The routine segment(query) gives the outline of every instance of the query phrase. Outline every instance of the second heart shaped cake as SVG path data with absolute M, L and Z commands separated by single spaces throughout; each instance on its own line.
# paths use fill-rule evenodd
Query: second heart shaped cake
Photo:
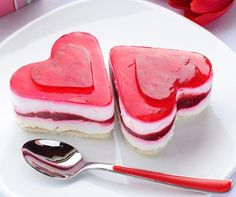
M 113 76 L 114 85 L 117 93 L 121 128 L 124 136 L 130 144 L 142 152 L 148 154 L 152 154 L 156 153 L 167 144 L 173 135 L 173 127 L 176 116 L 187 116 L 198 113 L 206 107 L 209 99 L 212 83 L 212 67 L 210 61 L 204 56 L 198 53 L 176 50 L 156 48 L 127 46 L 117 46 L 112 49 L 110 53 L 110 63 Z
M 15 72 L 12 77 L 10 83 L 11 90 L 13 94 L 13 104 L 19 124 L 24 128 L 31 131 L 48 131 L 58 133 L 67 133 L 89 137 L 104 137 L 108 135 L 113 128 L 114 124 L 114 103 L 111 89 L 99 44 L 96 38 L 90 34 L 81 32 L 75 32 L 63 36 L 56 41 L 52 48 L 50 58 L 44 61 L 30 64 L 22 67 Z

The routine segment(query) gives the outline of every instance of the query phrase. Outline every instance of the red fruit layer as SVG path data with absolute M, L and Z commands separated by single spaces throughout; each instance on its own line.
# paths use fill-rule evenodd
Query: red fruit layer
M 176 105 L 176 95 L 179 88 L 196 88 L 202 85 L 208 81 L 212 74 L 212 69 L 210 61 L 207 58 L 200 54 L 191 52 L 157 48 L 141 47 L 123 46 L 113 47 L 110 53 L 110 61 L 118 94 L 122 102 L 127 113 L 134 118 L 147 122 L 153 122 L 162 119 L 171 114 L 171 113 Z M 138 61 L 139 64 L 149 56 L 153 56 L 151 62 L 156 56 L 157 60 L 153 64 L 151 70 L 146 64 L 147 70 L 145 70 L 145 66 L 141 66 L 142 71 L 138 73 L 137 69 L 137 57 L 141 57 L 140 56 L 145 58 Z M 150 92 L 151 90 L 155 91 L 156 84 L 160 84 L 163 86 L 158 90 L 162 90 L 165 88 L 163 95 L 155 95 L 155 92 Z M 182 99 L 180 102 L 181 107 L 186 107 L 187 100 Z M 203 97 L 200 98 L 191 99 L 196 101 L 192 102 L 198 104 Z M 141 89 L 147 86 L 153 85 L 153 88 L 149 89 Z M 157 77 L 156 81 L 151 77 Z M 140 75 L 138 79 L 136 75 Z M 156 66 L 156 71 L 153 67 Z M 157 76 L 156 73 L 160 73 Z
M 210 91 L 208 92 L 197 95 L 192 96 L 190 95 L 183 97 L 179 99 L 178 98 L 177 107 L 178 111 L 180 109 L 184 109 L 193 107 L 197 105 L 209 95 Z
M 23 117 L 36 118 L 46 119 L 50 119 L 54 121 L 70 121 L 74 120 L 78 121 L 91 122 L 103 124 L 108 125 L 114 122 L 114 116 L 111 118 L 107 120 L 101 121 L 91 119 L 81 116 L 78 115 L 65 113 L 53 112 L 44 111 L 40 112 L 21 113 L 16 111 L 16 114 Z
M 62 102 L 69 102 L 77 104 L 86 104 L 91 105 L 104 106 L 109 105 L 112 101 L 112 95 L 109 82 L 102 55 L 98 42 L 95 37 L 87 33 L 79 32 L 75 32 L 63 36 L 56 41 L 52 48 L 51 57 L 47 60 L 43 62 L 35 63 L 24 66 L 17 70 L 13 75 L 10 83 L 11 89 L 16 95 L 27 98 L 41 100 L 48 100 Z M 92 77 L 93 83 L 92 90 L 88 91 L 87 88 L 83 88 L 78 91 L 76 91 L 73 83 L 72 82 L 73 87 L 63 87 L 59 88 L 55 87 L 51 87 L 52 84 L 55 85 L 56 81 L 53 81 L 48 87 L 47 84 L 43 86 L 39 84 L 38 78 L 36 79 L 34 74 L 32 74 L 32 70 L 40 64 L 47 63 L 56 58 L 56 54 L 65 45 L 70 45 L 82 47 L 86 49 L 89 53 L 89 57 L 91 58 L 92 66 Z M 64 60 L 62 55 L 60 57 L 64 61 L 70 61 L 67 55 Z M 78 53 L 82 53 L 75 50 L 72 55 L 73 58 Z M 91 86 L 91 80 L 85 83 L 85 86 Z M 37 71 L 42 71 L 36 69 L 36 74 L 42 74 Z M 49 79 L 44 79 L 44 84 Z M 68 55 L 71 53 L 64 52 Z M 91 75 L 86 72 L 86 75 Z
M 137 134 L 137 133 L 126 126 L 123 121 L 121 117 L 122 124 L 126 131 L 133 136 L 141 139 L 147 141 L 156 141 L 162 138 L 163 137 L 169 132 L 173 125 L 175 120 L 175 117 L 170 124 L 161 130 L 160 131 L 148 134 L 143 134 L 145 135 L 139 134 Z

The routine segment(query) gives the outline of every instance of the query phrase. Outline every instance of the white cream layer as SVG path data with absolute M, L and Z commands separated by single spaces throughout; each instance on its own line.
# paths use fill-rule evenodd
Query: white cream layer
M 213 73 L 208 80 L 208 81 L 201 85 L 201 86 L 194 88 L 180 88 L 177 93 L 177 97 L 176 95 L 177 100 L 183 96 L 184 95 L 199 95 L 203 93 L 209 92 L 212 87 L 213 79 Z
M 105 106 L 95 106 L 89 105 L 77 104 L 62 102 L 56 102 L 43 100 L 39 100 L 27 98 L 22 97 L 12 93 L 12 100 L 14 107 L 14 109 L 18 112 L 25 114 L 25 113 L 36 112 L 48 111 L 51 112 L 58 112 L 78 115 L 83 117 L 97 121 L 104 121 L 110 119 L 114 116 L 114 99 L 109 105 Z
M 200 112 L 206 108 L 209 101 L 210 96 L 210 92 L 207 97 L 204 99 L 197 105 L 193 107 L 185 109 L 178 110 L 178 112 L 176 112 L 177 108 L 174 108 L 170 115 L 160 120 L 151 122 L 145 122 L 141 120 L 135 118 L 129 115 L 124 106 L 121 100 L 122 99 L 119 99 L 119 103 L 122 119 L 125 125 L 133 131 L 138 134 L 149 134 L 155 132 L 161 131 L 161 130 L 169 125 L 172 121 L 176 115 L 182 117 L 188 116 L 196 114 Z M 210 91 L 212 86 L 212 75 L 207 82 L 200 86 L 196 88 L 182 88 L 178 91 L 177 96 L 177 100 L 183 96 L 192 95 L 199 95 Z
M 104 124 L 92 122 L 84 121 L 53 121 L 49 119 L 33 118 L 28 117 L 24 117 L 16 115 L 17 121 L 20 126 L 24 128 L 31 128 L 36 129 L 38 128 L 43 129 L 48 131 L 52 131 L 57 133 L 61 133 L 67 131 L 76 131 L 90 135 L 96 135 L 109 133 L 113 128 L 114 126 L 114 121 L 110 124 Z
M 122 132 L 127 141 L 133 146 L 139 150 L 144 152 L 145 155 L 145 151 L 148 154 L 153 154 L 157 153 L 163 148 L 164 148 L 171 139 L 174 133 L 173 130 L 174 130 L 174 126 L 172 126 L 172 127 L 167 134 L 158 140 L 154 141 L 149 141 L 138 138 L 130 134 L 124 127 L 121 121 L 120 123 Z

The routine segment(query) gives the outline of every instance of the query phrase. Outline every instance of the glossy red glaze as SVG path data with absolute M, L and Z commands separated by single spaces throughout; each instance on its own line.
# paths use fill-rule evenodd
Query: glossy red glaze
M 22 67 L 15 72 L 12 77 L 10 82 L 10 86 L 13 93 L 19 96 L 32 99 L 75 103 L 102 106 L 109 105 L 112 101 L 112 94 L 100 47 L 96 38 L 90 34 L 81 32 L 75 32 L 63 36 L 56 41 L 52 47 L 51 56 L 46 62 L 40 62 L 27 65 Z M 53 68 L 59 65 L 60 69 L 62 68 L 64 74 L 65 70 L 65 64 L 71 66 L 72 64 L 71 70 L 69 69 L 65 72 L 66 76 L 60 75 L 59 71 Z M 79 63 L 84 66 L 89 70 L 78 71 L 76 65 L 73 63 Z M 42 77 L 43 73 L 53 75 L 51 69 L 55 70 L 55 78 Z M 75 58 L 82 53 L 83 62 L 80 61 Z M 71 71 L 80 75 L 81 79 L 76 79 L 76 76 Z M 78 51 L 78 47 L 83 47 L 86 52 L 82 51 Z M 68 80 L 69 75 L 72 75 L 72 80 Z M 92 68 L 88 64 L 88 57 L 90 61 Z M 90 55 L 86 56 L 83 53 L 87 53 Z M 57 76 L 64 81 L 58 80 Z M 46 68 L 48 63 L 50 68 Z M 80 65 L 78 69 L 82 69 Z M 86 77 L 82 76 L 86 74 Z
M 178 186 L 195 190 L 199 190 L 209 192 L 216 192 L 221 193 L 230 191 L 230 190 L 232 186 L 232 180 L 228 179 L 219 180 L 209 179 L 195 178 L 179 176 L 156 172 L 131 168 L 115 165 L 114 164 L 113 169 L 116 172 L 125 174 L 144 178 L 162 183 L 166 183 L 172 185 Z
M 143 47 L 119 46 L 113 48 L 110 53 L 110 61 L 118 94 L 122 102 L 127 113 L 137 119 L 148 122 L 156 121 L 169 115 L 177 104 L 176 101 L 176 94 L 179 88 L 196 88 L 208 81 L 212 74 L 212 68 L 209 60 L 201 54 L 185 51 Z
M 32 79 L 37 85 L 41 86 L 41 89 L 49 92 L 53 91 L 57 92 L 57 90 L 61 91 L 62 88 L 69 92 L 73 92 L 77 90 L 78 93 L 82 93 L 86 90 L 92 89 L 93 85 L 92 66 L 91 59 L 88 51 L 83 47 L 76 45 L 68 44 L 64 44 L 66 45 L 61 45 L 55 53 L 52 58 L 43 62 L 34 65 L 31 71 L 31 75 Z
M 98 121 L 84 117 L 79 115 L 64 113 L 55 112 L 43 111 L 39 112 L 21 113 L 16 111 L 16 114 L 23 117 L 37 118 L 46 119 L 50 119 L 54 121 L 72 121 L 72 120 L 88 122 L 100 123 L 101 124 L 108 125 L 114 122 L 114 116 L 111 118 L 107 120 L 102 121 Z
M 207 75 L 204 70 L 202 72 L 196 61 L 190 57 L 186 56 L 182 56 L 170 58 L 170 54 L 166 54 L 162 52 L 161 54 L 149 56 L 147 55 L 139 55 L 135 58 L 136 72 L 136 76 L 138 84 L 142 93 L 152 99 L 160 100 L 169 99 L 167 100 L 174 99 L 179 88 L 184 87 L 195 87 L 200 85 L 204 83 L 207 79 Z

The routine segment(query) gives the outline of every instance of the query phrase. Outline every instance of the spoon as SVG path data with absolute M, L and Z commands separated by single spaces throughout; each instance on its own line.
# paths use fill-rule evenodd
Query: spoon
M 64 179 L 72 177 L 84 171 L 91 170 L 104 170 L 146 179 L 157 182 L 196 191 L 209 192 L 215 192 L 220 193 L 227 192 L 231 189 L 232 185 L 232 180 L 228 179 L 223 179 L 219 180 L 187 177 L 168 174 L 132 168 L 116 165 L 106 163 L 90 162 L 86 162 L 79 151 L 70 145 L 63 142 L 53 140 L 41 139 L 37 139 L 29 141 L 23 145 L 22 150 L 23 155 L 27 163 L 35 169 L 40 172 L 48 176 L 58 178 Z

